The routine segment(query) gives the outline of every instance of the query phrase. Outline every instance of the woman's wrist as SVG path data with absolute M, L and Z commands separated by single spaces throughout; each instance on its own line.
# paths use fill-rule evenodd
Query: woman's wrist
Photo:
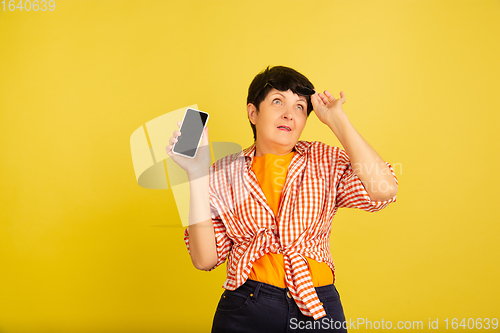
M 187 176 L 190 181 L 193 180 L 201 178 L 209 175 L 209 168 L 205 168 L 207 169 L 200 169 L 190 170 L 186 170 Z

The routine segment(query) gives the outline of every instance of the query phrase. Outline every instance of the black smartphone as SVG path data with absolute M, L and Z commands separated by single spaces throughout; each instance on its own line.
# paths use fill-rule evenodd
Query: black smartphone
M 193 158 L 197 155 L 198 147 L 202 138 L 203 131 L 208 121 L 209 114 L 199 110 L 188 108 L 185 113 L 180 129 L 181 135 L 177 139 L 179 140 L 173 146 L 172 152 L 189 158 Z

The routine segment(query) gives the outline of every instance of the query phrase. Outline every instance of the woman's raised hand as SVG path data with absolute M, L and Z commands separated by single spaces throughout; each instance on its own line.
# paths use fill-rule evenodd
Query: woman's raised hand
M 327 125 L 331 125 L 333 121 L 335 121 L 338 116 L 345 113 L 341 106 L 347 101 L 345 95 L 343 91 L 340 92 L 340 98 L 336 99 L 329 91 L 325 90 L 323 94 L 317 92 L 313 95 L 311 95 L 311 102 L 313 106 L 313 109 L 319 120 Z
M 208 132 L 209 128 L 205 127 L 203 131 L 201 143 L 199 147 L 195 158 L 189 158 L 176 154 L 172 153 L 172 148 L 175 143 L 178 142 L 178 138 L 181 134 L 180 130 L 175 130 L 169 140 L 169 146 L 166 147 L 167 155 L 171 157 L 175 163 L 177 163 L 182 169 L 186 171 L 188 177 L 193 177 L 197 178 L 203 176 L 208 175 L 209 170 L 211 163 L 211 157 L 209 145 L 209 141 Z M 179 129 L 182 121 L 177 121 Z

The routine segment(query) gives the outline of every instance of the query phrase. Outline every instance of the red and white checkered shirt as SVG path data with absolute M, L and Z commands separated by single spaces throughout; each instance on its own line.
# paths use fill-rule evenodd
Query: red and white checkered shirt
M 211 271 L 227 260 L 227 278 L 223 286 L 226 290 L 234 290 L 244 283 L 249 275 L 253 262 L 269 252 L 283 254 L 285 266 L 285 280 L 290 293 L 303 314 L 318 319 L 326 315 L 317 295 L 310 276 L 306 257 L 325 263 L 334 271 L 334 265 L 330 251 L 330 242 L 331 222 L 338 208 L 342 207 L 357 208 L 372 212 L 383 209 L 390 203 L 396 201 L 396 195 L 387 201 L 373 201 L 352 168 L 348 155 L 343 149 L 318 142 L 299 141 L 295 147 L 296 153 L 289 165 L 277 216 L 269 206 L 265 196 L 251 167 L 255 149 L 255 143 L 239 153 L 226 156 L 213 164 L 210 169 L 209 189 L 211 213 L 215 232 L 218 260 L 216 265 L 207 271 Z M 189 252 L 189 234 L 187 228 L 184 233 L 184 239 Z M 386 162 L 392 173 L 396 182 L 398 181 L 391 165 Z

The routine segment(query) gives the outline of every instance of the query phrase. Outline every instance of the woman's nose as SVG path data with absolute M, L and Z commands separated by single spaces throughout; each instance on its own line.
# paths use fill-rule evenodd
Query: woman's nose
M 282 117 L 290 120 L 292 119 L 292 114 L 293 114 L 292 110 L 291 110 L 287 108 L 288 109 L 284 110 Z

